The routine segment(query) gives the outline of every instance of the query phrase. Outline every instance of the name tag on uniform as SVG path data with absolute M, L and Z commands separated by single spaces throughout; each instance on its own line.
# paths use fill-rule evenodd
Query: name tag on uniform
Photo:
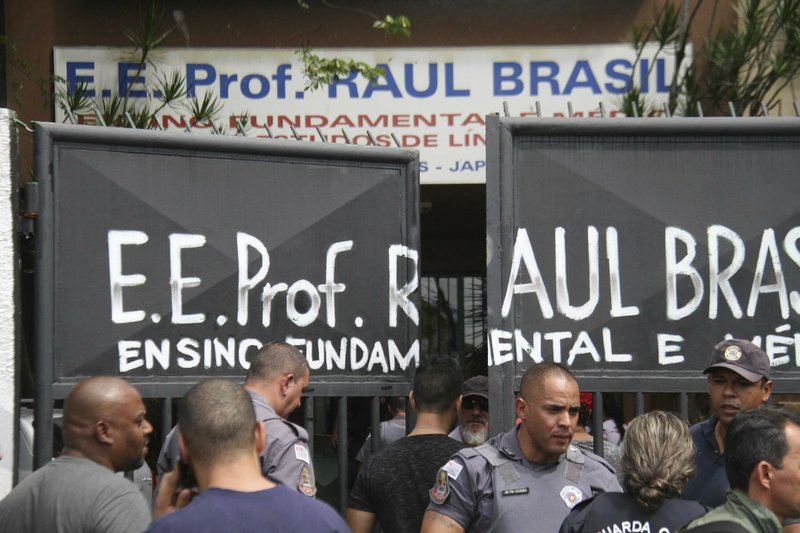
M 446 471 L 450 477 L 454 480 L 456 480 L 463 468 L 463 467 L 456 462 L 451 460 L 442 467 L 442 470 Z
M 294 444 L 294 448 L 296 459 L 303 461 L 309 464 L 311 463 L 310 459 L 310 455 L 308 450 L 304 445 Z
M 529 487 L 525 487 L 523 488 L 506 489 L 501 491 L 501 496 L 505 496 L 524 495 L 529 493 Z

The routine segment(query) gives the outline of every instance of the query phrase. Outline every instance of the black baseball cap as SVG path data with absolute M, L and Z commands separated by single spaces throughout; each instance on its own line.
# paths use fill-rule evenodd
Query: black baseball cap
M 488 380 L 487 376 L 478 375 L 465 380 L 462 385 L 462 396 L 465 397 L 475 395 L 488 399 Z
M 770 360 L 764 351 L 750 341 L 739 339 L 730 339 L 718 343 L 714 347 L 709 365 L 704 371 L 704 375 L 714 368 L 725 368 L 735 372 L 751 382 L 757 382 L 764 378 L 770 379 Z

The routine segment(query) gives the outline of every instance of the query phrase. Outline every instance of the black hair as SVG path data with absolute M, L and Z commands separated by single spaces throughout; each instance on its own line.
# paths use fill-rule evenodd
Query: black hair
M 428 410 L 437 413 L 443 413 L 452 406 L 461 393 L 461 388 L 463 380 L 463 375 L 459 365 L 454 359 L 442 356 L 434 357 L 422 362 L 416 370 L 413 382 L 413 391 L 418 410 Z
M 386 398 L 386 402 L 387 408 L 391 408 L 394 411 L 405 411 L 406 407 L 406 403 L 405 405 L 406 398 L 401 396 L 392 396 Z
M 253 382 L 268 383 L 287 373 L 291 373 L 296 379 L 300 379 L 305 373 L 308 366 L 305 356 L 296 348 L 288 343 L 276 341 L 265 345 L 249 360 L 250 366 L 247 376 L 247 381 Z
M 201 382 L 191 388 L 179 402 L 179 429 L 192 455 L 202 461 L 211 462 L 230 456 L 233 452 L 253 449 L 256 418 L 252 401 L 243 387 L 233 381 L 221 379 L 214 379 Z
M 766 461 L 776 468 L 780 469 L 788 448 L 785 431 L 786 426 L 791 423 L 800 426 L 800 415 L 792 411 L 781 408 L 764 406 L 740 412 L 732 421 L 725 436 L 725 465 L 727 477 L 732 488 L 747 492 L 751 473 L 760 461 Z

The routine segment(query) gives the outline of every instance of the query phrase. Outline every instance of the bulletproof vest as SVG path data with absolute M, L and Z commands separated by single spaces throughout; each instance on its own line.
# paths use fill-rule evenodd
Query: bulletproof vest
M 520 464 L 510 451 L 504 448 L 499 450 L 490 445 L 472 449 L 477 451 L 488 461 L 492 468 L 493 490 L 494 501 L 490 532 L 516 532 L 520 531 L 557 532 L 565 517 L 577 503 L 592 496 L 592 488 L 581 476 L 584 466 L 584 456 L 578 449 L 571 445 L 564 460 L 555 465 L 534 470 Z

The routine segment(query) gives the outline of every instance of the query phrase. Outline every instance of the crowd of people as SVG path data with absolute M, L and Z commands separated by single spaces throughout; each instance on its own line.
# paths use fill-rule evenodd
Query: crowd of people
M 534 364 L 523 373 L 515 403 L 516 426 L 496 436 L 489 435 L 489 384 L 485 375 L 464 380 L 458 365 L 447 359 L 428 358 L 416 369 L 409 398 L 387 398 L 391 418 L 382 424 L 374 444 L 369 438 L 357 455 L 360 467 L 343 517 L 316 497 L 316 478 L 306 430 L 286 420 L 310 383 L 310 372 L 305 357 L 290 344 L 271 343 L 254 355 L 244 384 L 214 378 L 194 385 L 180 401 L 178 424 L 166 437 L 157 460 L 158 487 L 153 510 L 129 480 L 114 473 L 141 467 L 152 431 L 139 391 L 122 379 L 105 376 L 90 377 L 76 384 L 65 399 L 63 414 L 63 450 L 61 455 L 23 480 L 0 503 L 0 531 L 61 532 L 151 532 L 258 531 L 281 532 L 489 532 L 596 533 L 637 532 L 680 533 L 800 532 L 800 415 L 791 410 L 768 405 L 773 387 L 768 356 L 753 343 L 731 338 L 715 345 L 707 369 L 710 418 L 691 427 L 674 414 L 655 410 L 632 418 L 619 445 L 604 441 L 602 456 L 593 454 L 593 438 L 586 427 L 593 403 L 567 368 L 553 363 Z M 406 435 L 406 406 L 414 412 L 414 427 Z

